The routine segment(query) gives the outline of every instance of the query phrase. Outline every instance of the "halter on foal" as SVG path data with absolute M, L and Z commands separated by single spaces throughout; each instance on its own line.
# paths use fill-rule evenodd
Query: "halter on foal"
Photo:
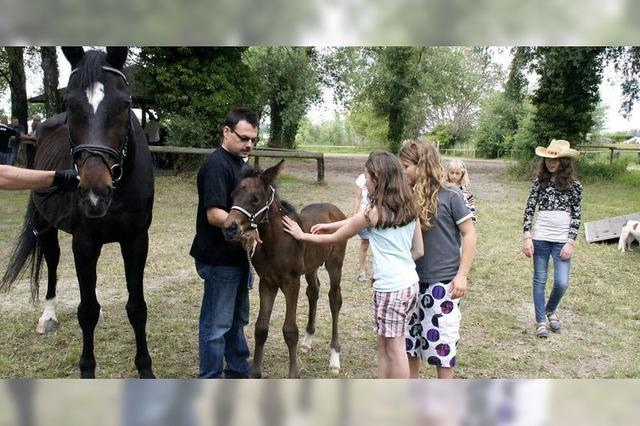
M 259 276 L 260 309 L 255 328 L 255 347 L 252 372 L 252 377 L 261 377 L 263 352 L 268 333 L 270 318 L 278 288 L 282 291 L 286 300 L 286 309 L 283 333 L 289 352 L 289 378 L 299 377 L 296 352 L 299 335 L 296 317 L 298 298 L 300 287 L 300 276 L 304 274 L 308 284 L 306 292 L 309 302 L 309 315 L 305 337 L 301 349 L 310 350 L 312 337 L 315 333 L 316 311 L 320 282 L 318 278 L 318 268 L 324 264 L 330 276 L 330 286 L 329 297 L 332 316 L 332 328 L 330 368 L 335 375 L 340 371 L 338 321 L 342 300 L 340 285 L 346 242 L 329 246 L 306 244 L 297 241 L 283 231 L 282 218 L 284 214 L 297 220 L 307 232 L 313 224 L 343 220 L 345 216 L 336 206 L 326 203 L 308 205 L 298 214 L 279 200 L 272 185 L 282 169 L 284 160 L 260 174 L 255 172 L 241 180 L 232 194 L 233 204 L 224 227 L 225 238 L 230 241 L 239 241 L 244 232 L 257 228 L 263 243 L 258 244 L 251 259 L 254 267 Z

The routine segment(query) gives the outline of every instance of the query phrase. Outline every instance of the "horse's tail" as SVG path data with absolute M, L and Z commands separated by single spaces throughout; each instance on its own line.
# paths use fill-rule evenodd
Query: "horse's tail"
M 23 225 L 17 241 L 12 251 L 10 259 L 7 268 L 0 282 L 0 291 L 9 291 L 13 286 L 16 280 L 22 276 L 26 265 L 29 264 L 31 271 L 30 275 L 31 295 L 31 301 L 37 301 L 39 298 L 39 279 L 43 256 L 43 251 L 38 237 L 38 233 L 35 224 L 39 216 L 39 214 L 32 199 L 30 199 L 28 205 Z

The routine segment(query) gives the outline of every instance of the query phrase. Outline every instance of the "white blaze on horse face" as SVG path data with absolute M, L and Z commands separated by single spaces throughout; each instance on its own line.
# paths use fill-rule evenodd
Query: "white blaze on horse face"
M 90 192 L 89 190 L 88 196 L 89 200 L 94 207 L 96 207 L 98 203 L 99 199 L 99 197 L 91 190 Z
M 91 85 L 86 91 L 87 100 L 94 110 L 94 114 L 96 113 L 98 108 L 100 104 L 104 98 L 104 86 L 101 82 L 96 82 Z

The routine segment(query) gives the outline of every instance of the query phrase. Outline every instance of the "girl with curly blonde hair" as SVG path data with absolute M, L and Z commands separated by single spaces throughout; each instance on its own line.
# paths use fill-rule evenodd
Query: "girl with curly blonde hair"
M 475 229 L 472 223 L 472 213 L 466 205 L 462 191 L 446 183 L 444 170 L 438 150 L 431 142 L 412 140 L 405 143 L 398 155 L 405 170 L 405 176 L 414 189 L 418 207 L 424 247 L 424 256 L 416 260 L 416 268 L 420 281 L 418 304 L 410 320 L 406 337 L 406 348 L 409 359 L 410 377 L 419 378 L 421 360 L 436 367 L 438 378 L 451 378 L 456 361 L 457 346 L 459 341 L 460 315 L 459 303 L 466 290 L 468 276 L 475 253 L 476 243 Z

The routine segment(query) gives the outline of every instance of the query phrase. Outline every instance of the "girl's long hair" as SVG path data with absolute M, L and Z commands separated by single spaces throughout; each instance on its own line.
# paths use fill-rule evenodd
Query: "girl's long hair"
M 378 213 L 378 223 L 368 223 L 377 228 L 385 228 L 405 225 L 416 219 L 418 212 L 413 193 L 404 174 L 403 167 L 397 157 L 387 151 L 375 151 L 370 154 L 365 167 L 375 185 L 375 189 L 369 195 L 371 200 L 365 212 L 365 216 L 368 220 L 368 213 L 374 206 Z
M 441 163 L 441 157 L 437 149 L 433 143 L 428 141 L 412 140 L 407 140 L 403 146 L 398 156 L 402 160 L 416 165 L 416 170 L 417 178 L 414 188 L 418 209 L 421 227 L 425 231 L 431 228 L 434 224 L 439 203 L 439 190 L 444 187 L 445 182 L 444 177 L 444 169 Z
M 454 170 L 460 171 L 462 175 L 460 180 L 459 185 L 462 189 L 469 189 L 470 185 L 470 181 L 467 170 L 466 166 L 462 160 L 457 159 L 453 159 L 448 162 L 446 173 L 446 180 L 451 183 L 449 180 L 449 171 Z
M 555 174 L 555 182 L 558 189 L 563 191 L 569 189 L 572 185 L 574 180 L 575 160 L 572 158 L 558 158 L 560 161 L 560 166 Z M 541 157 L 538 166 L 537 176 L 539 183 L 545 186 L 550 182 L 553 175 L 547 168 L 545 162 L 545 158 Z

